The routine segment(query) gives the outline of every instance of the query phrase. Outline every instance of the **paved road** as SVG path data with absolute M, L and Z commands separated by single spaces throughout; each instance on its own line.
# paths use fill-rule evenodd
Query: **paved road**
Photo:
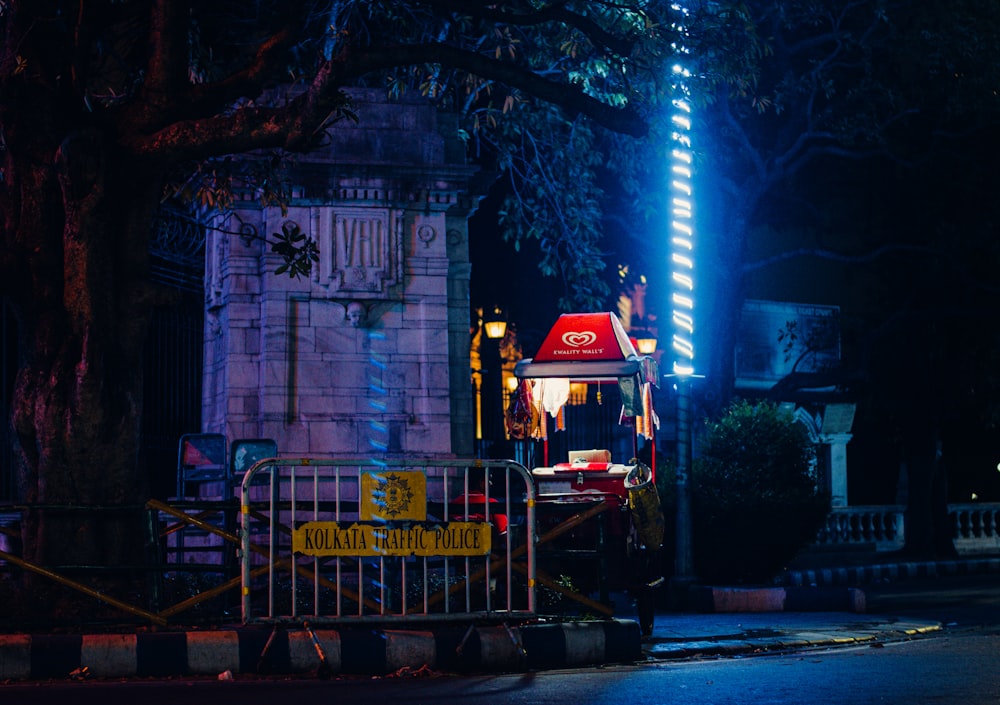
M 1000 636 L 966 632 L 880 645 L 828 649 L 755 658 L 722 658 L 658 662 L 639 665 L 509 674 L 439 677 L 429 674 L 423 677 L 254 680 L 220 681 L 190 678 L 155 681 L 56 683 L 28 686 L 0 687 L 0 702 L 9 705 L 55 702 L 75 704 L 212 705 L 237 701 L 243 705 L 271 705 L 275 702 L 357 705 L 379 702 L 396 705 L 458 703 L 465 705 L 567 705 L 717 705 L 728 703 L 739 705 L 845 705 L 908 705 L 938 703 L 969 705 L 996 705 L 1000 700 L 1000 671 L 994 667 Z
M 865 586 L 868 613 L 938 620 L 947 627 L 1000 626 L 1000 575 L 990 575 L 955 577 L 903 581 Z

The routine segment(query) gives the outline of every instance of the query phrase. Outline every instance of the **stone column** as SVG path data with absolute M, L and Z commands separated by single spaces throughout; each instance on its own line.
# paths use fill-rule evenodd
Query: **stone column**
M 833 507 L 848 507 L 847 445 L 853 436 L 850 432 L 853 424 L 855 405 L 846 403 L 834 403 L 825 405 L 822 422 L 819 431 L 820 449 L 825 455 L 824 461 L 829 472 L 829 489 L 831 493 L 831 502 Z
M 820 437 L 819 451 L 826 456 L 819 461 L 828 469 L 828 489 L 831 494 L 831 507 L 848 507 L 847 452 L 847 445 L 853 434 L 845 433 L 843 434 L 825 434 Z
M 281 262 L 259 239 L 213 233 L 209 239 L 206 299 L 204 429 L 224 432 L 229 439 L 263 437 L 276 439 L 280 453 L 307 455 L 446 457 L 471 454 L 473 438 L 469 362 L 469 265 L 467 220 L 479 202 L 470 185 L 478 170 L 461 162 L 454 129 L 439 129 L 436 109 L 419 99 L 387 103 L 381 90 L 353 91 L 359 124 L 335 127 L 329 147 L 298 162 L 292 173 L 292 200 L 286 213 L 275 207 L 260 207 L 249 194 L 225 229 L 265 237 L 297 229 L 317 241 L 321 258 L 306 279 L 273 274 Z

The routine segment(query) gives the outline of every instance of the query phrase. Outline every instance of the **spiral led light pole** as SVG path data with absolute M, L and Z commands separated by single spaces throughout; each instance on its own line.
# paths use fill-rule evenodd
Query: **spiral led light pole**
M 683 44 L 689 15 L 689 8 L 677 2 L 672 7 L 678 18 L 674 26 L 680 39 L 676 47 L 678 61 L 672 68 L 673 99 L 670 116 L 672 145 L 670 159 L 670 263 L 672 330 L 671 346 L 673 353 L 672 371 L 677 395 L 677 432 L 675 556 L 673 594 L 684 602 L 688 586 L 694 581 L 691 526 L 691 440 L 689 382 L 694 373 L 695 247 L 692 130 L 692 106 L 689 89 L 688 48 Z
M 685 97 L 672 100 L 674 112 L 670 118 L 673 126 L 672 137 L 674 146 L 671 152 L 671 190 L 670 251 L 672 292 L 671 301 L 673 335 L 672 344 L 674 355 L 672 370 L 676 376 L 691 376 L 694 372 L 694 246 L 692 164 L 693 160 L 690 137 L 690 103 Z M 674 66 L 674 74 L 681 78 L 677 85 L 686 94 L 683 81 L 688 74 L 681 66 Z

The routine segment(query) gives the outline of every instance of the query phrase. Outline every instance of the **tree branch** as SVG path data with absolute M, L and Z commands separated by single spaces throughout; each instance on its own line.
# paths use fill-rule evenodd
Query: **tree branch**
M 617 108 L 585 94 L 579 86 L 548 80 L 525 68 L 446 44 L 432 42 L 423 44 L 388 46 L 369 51 L 356 52 L 340 60 L 336 69 L 343 85 L 346 80 L 357 78 L 377 70 L 424 63 L 446 65 L 465 70 L 480 77 L 497 81 L 519 89 L 533 96 L 562 107 L 571 119 L 583 114 L 610 130 L 636 137 L 643 137 L 648 134 L 649 126 L 647 119 L 633 107 Z
M 291 151 L 306 151 L 316 146 L 320 131 L 334 112 L 348 104 L 342 90 L 364 75 L 383 69 L 425 63 L 442 64 L 466 70 L 476 75 L 515 87 L 535 97 L 561 106 L 571 119 L 579 115 L 585 115 L 610 130 L 636 137 L 644 137 L 650 128 L 647 121 L 634 107 L 616 108 L 587 95 L 577 86 L 548 80 L 524 68 L 441 43 L 426 43 L 381 48 L 373 51 L 357 51 L 327 62 L 321 67 L 307 91 L 278 108 L 242 108 L 230 114 L 198 120 L 180 121 L 148 136 L 139 135 L 125 141 L 125 146 L 138 154 L 149 156 L 168 154 L 174 157 L 201 158 L 265 148 L 279 147 Z
M 568 10 L 560 3 L 552 3 L 530 11 L 524 11 L 505 7 L 501 4 L 490 2 L 473 5 L 467 0 L 426 0 L 425 4 L 440 9 L 469 15 L 481 19 L 518 26 L 536 26 L 549 23 L 562 23 L 574 28 L 585 34 L 594 46 L 620 56 L 630 56 L 635 44 L 635 39 L 616 35 L 606 30 L 590 18 Z
M 855 255 L 846 254 L 820 248 L 800 248 L 789 250 L 767 258 L 744 264 L 742 270 L 743 274 L 748 274 L 782 262 L 801 257 L 812 257 L 855 264 L 871 262 L 885 255 L 897 252 L 913 253 L 931 255 L 940 255 L 940 248 L 901 243 L 894 243 L 881 246 L 869 252 Z
M 785 261 L 801 257 L 813 257 L 852 264 L 860 264 L 872 262 L 883 256 L 895 253 L 917 254 L 938 257 L 942 256 L 941 248 L 921 245 L 902 243 L 891 243 L 879 247 L 869 252 L 855 255 L 846 254 L 820 248 L 800 248 L 780 253 L 774 256 L 743 265 L 742 272 L 745 275 Z M 965 266 L 953 258 L 948 258 L 952 269 L 961 273 L 964 282 L 977 290 L 995 293 L 1000 292 L 1000 287 L 992 282 L 973 277 Z
M 305 1 L 289 0 L 283 5 L 284 23 L 260 44 L 253 57 L 244 68 L 219 81 L 193 85 L 187 83 L 188 58 L 185 45 L 175 46 L 177 38 L 187 36 L 183 25 L 188 19 L 181 15 L 188 7 L 188 1 L 157 0 L 157 7 L 152 11 L 154 18 L 150 32 L 150 42 L 153 48 L 149 63 L 145 89 L 147 100 L 137 102 L 126 110 L 123 120 L 146 126 L 146 133 L 165 129 L 170 123 L 185 120 L 195 120 L 203 116 L 212 116 L 224 110 L 242 98 L 259 96 L 267 85 L 280 79 L 287 65 L 288 51 L 301 37 L 301 12 L 305 11 Z

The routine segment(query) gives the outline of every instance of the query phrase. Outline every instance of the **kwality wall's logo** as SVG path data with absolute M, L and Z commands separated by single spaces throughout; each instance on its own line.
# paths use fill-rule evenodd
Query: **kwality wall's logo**
M 594 331 L 567 331 L 562 334 L 561 339 L 562 343 L 567 347 L 563 349 L 556 348 L 552 351 L 554 355 L 563 355 L 567 356 L 584 355 L 599 355 L 603 353 L 604 348 L 590 348 L 596 341 L 598 337 Z

